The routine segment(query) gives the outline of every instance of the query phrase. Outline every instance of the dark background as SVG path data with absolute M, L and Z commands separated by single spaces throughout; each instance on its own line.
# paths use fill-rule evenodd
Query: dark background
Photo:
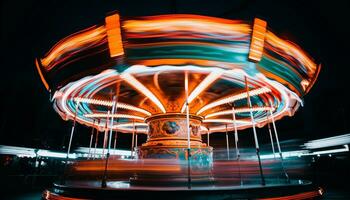
M 296 138 L 305 140 L 321 138 L 348 133 L 350 128 L 348 114 L 350 110 L 348 99 L 349 50 L 350 45 L 349 40 L 349 10 L 350 6 L 348 1 L 319 1 L 315 0 L 303 1 L 292 1 L 222 0 L 199 0 L 158 1 L 150 0 L 146 1 L 136 0 L 121 1 L 91 0 L 78 1 L 40 0 L 35 1 L 3 0 L 1 4 L 1 23 L 0 106 L 0 144 L 62 150 L 67 141 L 71 126 L 71 122 L 63 121 L 53 109 L 49 100 L 50 96 L 42 84 L 34 63 L 35 58 L 43 56 L 57 41 L 75 32 L 104 21 L 104 17 L 111 11 L 118 10 L 121 16 L 139 16 L 178 13 L 199 14 L 225 18 L 251 20 L 256 16 L 267 20 L 269 26 L 278 36 L 290 40 L 299 45 L 315 59 L 316 63 L 322 63 L 322 69 L 318 79 L 309 93 L 304 98 L 304 107 L 300 108 L 293 117 L 286 117 L 277 122 L 281 140 Z M 75 146 L 87 146 L 90 132 L 88 128 L 78 125 L 74 142 Z M 250 130 L 241 131 L 242 143 L 247 146 L 253 145 L 253 137 Z M 130 135 L 120 134 L 117 146 L 121 148 L 130 148 Z M 211 143 L 215 148 L 224 144 L 224 134 L 214 134 Z M 257 130 L 261 133 L 258 138 L 263 142 L 269 139 L 261 134 L 266 133 L 266 128 Z M 138 140 L 144 141 L 146 137 L 142 137 Z

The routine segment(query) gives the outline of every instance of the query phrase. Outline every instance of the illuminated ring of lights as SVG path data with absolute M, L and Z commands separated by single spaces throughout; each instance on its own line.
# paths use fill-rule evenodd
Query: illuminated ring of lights
M 236 128 L 240 130 L 256 125 L 260 128 L 272 120 L 268 113 L 272 112 L 275 121 L 287 115 L 292 116 L 302 102 L 300 98 L 307 94 L 317 78 L 320 68 L 300 47 L 293 43 L 278 37 L 267 28 L 267 21 L 255 18 L 253 23 L 242 21 L 203 16 L 181 14 L 140 17 L 121 19 L 118 13 L 106 17 L 104 23 L 77 32 L 61 40 L 43 57 L 35 62 L 41 79 L 47 89 L 54 92 L 54 108 L 64 120 L 75 120 L 79 123 L 94 127 L 101 131 L 111 129 L 123 132 L 147 133 L 148 129 L 145 119 L 150 116 L 167 113 L 184 113 L 187 108 L 183 90 L 179 90 L 184 84 L 181 78 L 163 74 L 172 73 L 181 76 L 188 73 L 190 87 L 188 97 L 190 114 L 200 116 L 204 122 L 200 128 L 200 133 L 213 132 L 221 132 L 234 129 L 234 124 L 230 115 L 233 104 L 236 117 Z M 109 115 L 114 106 L 112 93 L 116 94 L 116 85 L 124 86 L 122 98 L 115 105 L 116 112 Z M 244 87 L 246 79 L 249 83 L 249 94 L 253 105 L 253 109 L 247 108 L 247 92 Z M 170 88 L 169 98 L 163 98 L 165 93 L 162 87 L 174 83 L 177 89 Z M 254 122 L 250 121 L 249 112 L 254 114 Z M 153 77 L 153 85 L 149 85 L 149 76 Z M 116 119 L 112 125 L 106 122 L 110 119 Z M 87 62 L 93 59 L 93 63 Z
M 90 103 L 103 105 L 110 108 L 114 102 L 106 100 L 93 100 L 95 94 L 115 83 L 122 80 L 124 75 L 131 75 L 135 77 L 158 74 L 160 72 L 172 72 L 187 71 L 190 73 L 221 73 L 220 78 L 234 82 L 244 84 L 244 77 L 248 77 L 250 82 L 258 89 L 251 89 L 251 93 L 264 87 L 266 91 L 259 94 L 269 101 L 273 102 L 272 109 L 266 105 L 259 107 L 254 107 L 252 111 L 256 111 L 255 116 L 255 122 L 258 127 L 263 127 L 266 123 L 272 120 L 267 118 L 265 113 L 271 110 L 276 121 L 286 115 L 291 115 L 297 110 L 298 106 L 302 102 L 298 96 L 283 85 L 275 81 L 267 79 L 262 73 L 258 73 L 252 76 L 240 69 L 233 69 L 227 70 L 215 67 L 207 67 L 205 68 L 191 65 L 183 66 L 166 66 L 151 67 L 136 65 L 129 68 L 121 74 L 114 70 L 107 70 L 95 76 L 89 76 L 77 81 L 68 84 L 56 92 L 54 96 L 54 109 L 65 119 L 74 120 L 75 106 L 78 105 L 76 121 L 80 123 L 89 126 L 98 128 L 101 131 L 111 128 L 109 123 L 106 125 L 107 112 L 92 113 L 87 100 L 91 101 Z M 127 123 L 114 122 L 112 129 L 121 132 L 128 132 L 147 133 L 147 125 L 143 119 L 148 116 L 155 114 L 134 105 L 129 105 L 123 102 L 117 102 L 117 110 L 122 109 L 133 110 L 137 115 L 115 113 L 114 117 L 129 119 Z M 222 132 L 227 130 L 234 130 L 233 120 L 223 119 L 212 119 L 213 116 L 220 116 L 222 111 L 215 113 L 205 113 L 204 111 L 196 114 L 204 118 L 200 131 L 203 134 L 207 133 L 209 127 L 209 132 Z M 238 130 L 249 128 L 252 124 L 248 117 L 244 120 L 236 120 L 236 125 Z M 243 112 L 249 112 L 248 108 L 237 108 L 236 113 Z M 233 97 L 242 98 L 246 98 L 244 91 L 242 94 L 237 94 Z M 209 122 L 213 122 L 217 125 L 207 127 Z M 229 113 L 226 109 L 226 114 Z

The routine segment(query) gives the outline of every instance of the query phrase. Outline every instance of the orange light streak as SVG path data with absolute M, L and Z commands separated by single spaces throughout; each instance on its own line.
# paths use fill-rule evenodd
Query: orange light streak
M 102 40 L 106 35 L 106 31 L 104 26 L 100 26 L 98 27 L 94 27 L 84 30 L 72 35 L 65 38 L 60 41 L 48 52 L 47 56 L 41 59 L 41 64 L 48 70 L 52 69 L 53 66 L 49 66 L 54 60 L 58 59 L 64 55 L 65 54 L 76 49 L 79 49 L 88 44 L 97 41 Z
M 40 77 L 47 91 L 48 89 L 49 91 L 49 86 L 43 75 L 41 70 L 37 59 L 35 59 L 35 64 L 38 71 Z
M 266 41 L 274 46 L 279 48 L 286 52 L 288 54 L 295 58 L 302 63 L 308 69 L 309 73 L 314 74 L 316 70 L 317 66 L 299 47 L 292 43 L 281 39 L 279 38 L 271 32 L 267 31 L 266 36 Z
M 228 35 L 237 34 L 249 34 L 251 30 L 248 24 L 244 24 L 239 21 L 221 19 L 217 18 L 209 17 L 194 15 L 162 15 L 164 16 L 151 17 L 147 17 L 142 20 L 128 20 L 124 22 L 123 27 L 128 32 L 133 32 L 138 33 L 164 30 L 169 31 L 176 31 L 180 30 L 184 31 L 195 32 L 216 33 Z

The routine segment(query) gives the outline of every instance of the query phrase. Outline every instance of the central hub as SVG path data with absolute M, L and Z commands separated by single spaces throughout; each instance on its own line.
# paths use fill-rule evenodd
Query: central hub
M 151 146 L 174 147 L 179 147 L 183 148 L 188 147 L 188 135 L 186 114 L 181 114 L 175 113 L 173 114 L 165 114 L 153 116 L 146 119 L 146 123 L 149 125 L 148 136 L 149 136 L 147 142 L 142 146 Z M 190 138 L 191 148 L 197 148 L 206 147 L 206 144 L 203 144 L 201 138 L 200 129 L 202 118 L 194 115 L 189 115 L 189 124 Z
M 139 158 L 170 158 L 186 160 L 187 159 L 188 137 L 187 121 L 186 114 L 178 113 L 166 113 L 168 114 L 155 115 L 146 119 L 149 129 L 147 142 L 140 146 L 137 151 Z M 189 123 L 190 139 L 191 155 L 192 159 L 204 162 L 211 162 L 212 154 L 212 148 L 203 143 L 201 138 L 200 129 L 202 121 L 202 118 L 194 115 L 189 115 Z

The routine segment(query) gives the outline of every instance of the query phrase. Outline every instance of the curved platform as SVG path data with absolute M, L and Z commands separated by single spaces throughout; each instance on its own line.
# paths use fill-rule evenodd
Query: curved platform
M 317 187 L 308 181 L 297 180 L 293 180 L 288 184 L 268 184 L 265 186 L 258 184 L 245 185 L 241 186 L 233 185 L 219 186 L 215 185 L 199 186 L 192 186 L 190 190 L 185 186 L 166 187 L 162 186 L 155 187 L 149 186 L 133 186 L 126 182 L 121 181 L 109 182 L 108 183 L 106 188 L 101 188 L 99 181 L 87 182 L 72 182 L 65 185 L 56 184 L 49 190 L 44 191 L 43 195 L 43 199 L 49 200 L 56 199 L 141 199 L 193 199 L 267 199 L 317 199 L 321 197 L 323 193 L 322 189 Z

